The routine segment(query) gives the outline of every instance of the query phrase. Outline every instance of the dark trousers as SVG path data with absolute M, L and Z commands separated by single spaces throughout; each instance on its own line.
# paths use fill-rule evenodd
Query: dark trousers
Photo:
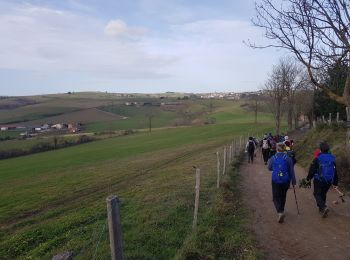
M 248 151 L 248 164 L 249 162 L 253 163 L 254 155 L 254 150 L 252 151 Z
M 264 162 L 266 163 L 268 161 L 269 157 L 270 149 L 262 149 L 262 153 Z
M 321 212 L 326 206 L 326 196 L 331 184 L 327 184 L 314 179 L 314 192 L 313 194 L 315 198 L 318 207 Z
M 289 183 L 283 184 L 279 184 L 272 182 L 272 186 L 273 202 L 275 206 L 277 213 L 283 213 L 284 211 L 286 199 L 287 192 L 289 188 L 290 184 Z

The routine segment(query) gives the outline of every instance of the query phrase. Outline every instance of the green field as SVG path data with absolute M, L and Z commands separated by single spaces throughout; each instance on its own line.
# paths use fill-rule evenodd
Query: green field
M 195 244 L 199 242 L 197 235 L 191 229 L 194 193 L 194 164 L 202 169 L 202 175 L 198 233 L 211 228 L 209 225 L 219 225 L 216 221 L 215 204 L 223 196 L 215 189 L 216 175 L 216 152 L 222 145 L 243 134 L 246 136 L 248 132 L 261 133 L 271 130 L 273 123 L 268 115 L 263 115 L 257 126 L 253 124 L 253 115 L 230 103 L 219 102 L 213 112 L 219 123 L 211 125 L 161 129 L 155 129 L 152 133 L 142 132 L 130 136 L 116 137 L 68 148 L 0 161 L 0 259 L 51 259 L 54 254 L 67 250 L 75 252 L 75 259 L 109 259 L 108 235 L 106 225 L 106 211 L 105 198 L 112 193 L 118 195 L 122 202 L 121 206 L 125 256 L 132 259 L 167 259 L 175 257 L 184 258 L 191 255 Z M 245 236 L 238 222 L 232 227 L 230 215 L 233 211 L 227 210 L 228 216 L 220 220 L 234 229 L 221 232 L 217 239 L 224 240 L 236 233 L 235 237 L 226 241 L 226 248 L 209 248 L 195 254 L 204 256 L 216 254 L 215 250 L 221 249 L 221 257 L 228 257 L 228 251 L 245 244 L 249 250 L 245 252 L 237 251 L 237 257 L 250 258 L 255 255 L 251 240 Z M 204 104 L 198 104 L 197 108 L 191 107 L 193 111 L 202 108 Z
M 135 107 L 129 107 L 121 105 L 113 110 L 108 110 L 110 112 L 127 117 L 127 119 L 120 120 L 109 122 L 98 122 L 87 124 L 86 129 L 89 132 L 98 132 L 106 130 L 117 130 L 138 129 L 149 128 L 149 116 L 156 109 L 144 107 L 139 108 Z M 176 118 L 176 113 L 169 111 L 164 111 L 159 108 L 157 108 L 152 119 L 152 127 L 156 128 L 161 127 L 170 126 L 172 121 Z
M 19 134 L 25 131 L 23 130 L 12 130 L 10 131 L 0 131 L 0 138 L 7 138 L 5 137 L 15 138 L 19 137 Z

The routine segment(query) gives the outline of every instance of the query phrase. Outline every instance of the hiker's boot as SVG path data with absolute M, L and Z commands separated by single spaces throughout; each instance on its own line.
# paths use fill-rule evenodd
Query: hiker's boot
M 283 213 L 278 213 L 278 223 L 283 223 L 284 222 L 285 214 Z
M 325 207 L 324 209 L 320 211 L 322 218 L 326 218 L 328 215 L 329 211 L 328 207 Z

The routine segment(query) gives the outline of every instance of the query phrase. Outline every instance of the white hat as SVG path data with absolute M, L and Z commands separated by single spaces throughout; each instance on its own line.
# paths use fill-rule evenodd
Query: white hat
M 284 137 L 285 140 L 289 140 L 289 137 L 287 136 Z

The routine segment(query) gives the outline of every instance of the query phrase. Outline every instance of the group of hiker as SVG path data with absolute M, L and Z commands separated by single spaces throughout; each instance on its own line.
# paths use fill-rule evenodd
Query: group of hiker
M 264 135 L 260 143 L 255 137 L 250 137 L 246 145 L 246 151 L 248 154 L 248 163 L 253 163 L 258 148 L 260 146 L 264 163 L 272 173 L 272 192 L 273 202 L 278 215 L 278 222 L 283 224 L 285 216 L 284 209 L 286 201 L 287 192 L 291 184 L 295 195 L 296 178 L 294 168 L 296 161 L 295 153 L 293 150 L 294 141 L 290 139 L 287 135 L 278 135 L 274 136 L 270 133 Z M 313 194 L 320 213 L 323 218 L 327 217 L 329 210 L 326 204 L 326 195 L 331 186 L 337 189 L 338 179 L 335 157 L 330 151 L 330 148 L 327 142 L 322 141 L 319 145 L 314 154 L 314 158 L 310 166 L 307 177 L 300 181 L 300 186 L 307 187 L 311 187 L 311 181 L 313 178 L 314 190 Z

